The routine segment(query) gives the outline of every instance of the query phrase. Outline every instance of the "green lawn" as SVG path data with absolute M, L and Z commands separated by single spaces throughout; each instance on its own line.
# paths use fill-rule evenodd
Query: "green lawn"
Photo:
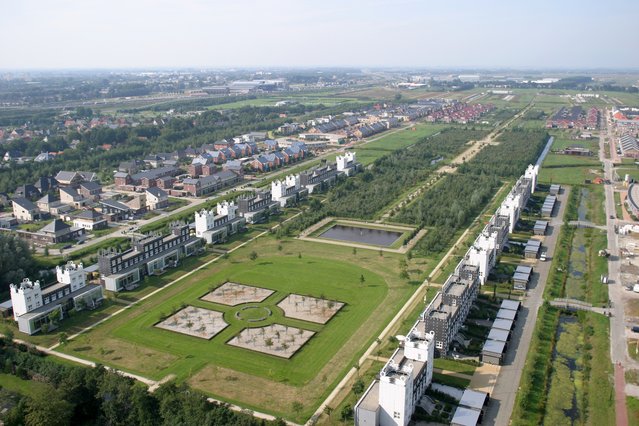
M 462 362 L 449 359 L 441 358 L 437 358 L 434 362 L 434 367 L 442 369 L 456 372 L 472 376 L 475 372 L 476 366 Z
M 639 399 L 629 396 L 626 397 L 626 402 L 628 414 L 628 421 L 630 426 L 639 426 Z
M 451 386 L 463 389 L 467 388 L 470 384 L 470 380 L 444 374 L 438 373 L 433 373 L 433 382 Z
M 47 385 L 43 383 L 30 380 L 24 380 L 16 376 L 9 374 L 0 373 L 0 386 L 3 388 L 16 393 L 27 396 L 31 395 L 37 390 L 41 388 L 46 390 Z
M 188 380 L 191 385 L 220 399 L 258 410 L 302 420 L 310 415 L 319 402 L 400 308 L 416 287 L 398 278 L 400 256 L 360 251 L 354 254 L 350 248 L 291 240 L 278 241 L 271 237 L 264 237 L 231 255 L 229 259 L 214 263 L 194 275 L 140 303 L 133 308 L 73 340 L 61 350 L 68 353 L 156 379 L 175 374 L 179 380 Z M 199 298 L 227 280 L 268 288 L 276 292 L 262 303 L 273 311 L 272 317 L 255 325 L 278 323 L 313 331 L 317 334 L 289 360 L 230 346 L 225 343 L 249 324 L 234 317 L 236 308 L 203 301 Z M 224 318 L 230 325 L 210 341 L 156 328 L 154 324 L 182 304 L 225 312 Z M 334 318 L 324 325 L 284 317 L 276 304 L 291 292 L 345 302 L 345 306 Z M 299 398 L 305 406 L 304 412 L 295 417 L 291 415 L 290 404 L 293 398 Z M 255 250 L 259 256 L 254 262 L 248 259 L 248 253 Z M 272 389 L 269 393 L 258 392 L 264 388 Z M 362 274 L 365 278 L 364 284 L 359 284 Z

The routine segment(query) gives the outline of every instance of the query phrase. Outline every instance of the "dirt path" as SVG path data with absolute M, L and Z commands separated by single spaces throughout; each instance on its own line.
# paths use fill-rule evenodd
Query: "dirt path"
M 623 366 L 619 362 L 615 366 L 615 402 L 616 424 L 618 426 L 628 426 L 628 414 L 626 409 L 625 390 L 625 379 Z

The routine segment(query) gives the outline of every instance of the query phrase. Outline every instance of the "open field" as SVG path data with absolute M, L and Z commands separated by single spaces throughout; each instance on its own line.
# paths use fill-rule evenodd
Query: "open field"
M 399 278 L 398 256 L 371 252 L 353 254 L 350 248 L 324 245 L 293 240 L 278 241 L 269 236 L 255 241 L 249 248 L 237 251 L 227 259 L 211 265 L 180 283 L 144 301 L 125 315 L 116 317 L 71 341 L 62 350 L 68 353 L 156 379 L 172 374 L 217 398 L 251 408 L 291 418 L 290 407 L 292 401 L 300 399 L 306 409 L 294 418 L 298 420 L 309 414 L 357 356 L 386 324 L 415 288 Z M 226 343 L 248 327 L 264 327 L 273 324 L 280 324 L 316 333 L 288 360 L 247 349 L 233 347 Z M 273 314 L 255 323 L 239 319 L 234 315 L 241 305 L 235 307 L 199 300 L 214 287 L 229 281 L 252 284 L 275 292 L 258 305 L 268 307 Z M 209 341 L 160 329 L 153 325 L 183 304 L 223 312 L 227 327 Z M 293 293 L 346 304 L 325 325 L 286 317 L 278 304 L 289 295 Z M 260 255 L 253 263 L 247 257 L 252 249 Z M 257 390 L 269 388 L 268 394 Z M 365 276 L 363 284 L 359 276 Z

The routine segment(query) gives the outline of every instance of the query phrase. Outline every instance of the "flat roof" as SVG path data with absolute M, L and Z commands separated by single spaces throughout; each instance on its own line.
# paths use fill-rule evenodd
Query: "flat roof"
M 519 301 L 511 300 L 509 300 L 505 299 L 507 300 L 502 300 L 501 307 L 503 309 L 507 309 L 517 311 L 521 305 Z
M 93 291 L 97 288 L 102 287 L 98 284 L 87 284 L 85 286 L 51 302 L 42 306 L 41 307 L 29 312 L 22 315 L 18 318 L 29 318 L 36 317 L 43 313 L 52 311 L 56 307 L 64 304 L 69 300 L 74 298 L 80 295 Z
M 533 246 L 540 247 L 541 245 L 541 241 L 532 239 L 530 240 L 528 240 L 526 244 L 528 246 Z
M 511 320 L 515 320 L 516 312 L 508 309 L 503 309 L 503 308 L 499 310 L 497 314 L 497 318 L 507 319 Z
M 530 277 L 530 274 L 515 272 L 513 276 L 513 280 L 518 281 L 524 281 L 528 282 Z
M 355 407 L 356 410 L 360 408 L 369 411 L 376 411 L 379 407 L 379 381 L 375 379 L 358 402 Z
M 506 343 L 503 341 L 490 340 L 486 340 L 482 349 L 482 352 L 489 352 L 499 354 L 503 354 L 505 347 Z
M 475 426 L 479 423 L 480 411 L 460 406 L 456 410 L 450 425 L 459 426 Z
M 488 339 L 496 341 L 507 342 L 509 338 L 509 331 L 496 328 L 492 328 L 488 336 Z
M 505 330 L 509 331 L 512 330 L 513 324 L 513 320 L 511 320 L 500 318 L 498 318 L 494 320 L 492 327 L 494 329 L 498 329 Z
M 529 274 L 532 273 L 532 267 L 525 265 L 518 265 L 515 271 L 517 273 Z
M 481 410 L 485 404 L 488 394 L 484 392 L 472 390 L 473 389 L 465 389 L 461 399 L 458 405 L 473 409 Z

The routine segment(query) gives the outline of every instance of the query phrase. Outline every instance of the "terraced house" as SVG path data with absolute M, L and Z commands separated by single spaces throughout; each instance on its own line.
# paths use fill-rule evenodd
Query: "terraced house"
M 150 235 L 140 239 L 133 239 L 132 248 L 123 252 L 112 250 L 106 250 L 99 253 L 98 262 L 102 282 L 107 290 L 116 292 L 135 288 L 137 283 L 145 276 L 161 272 L 169 267 L 175 267 L 182 258 L 193 255 L 198 252 L 202 244 L 202 240 L 190 234 L 188 225 L 173 223 L 169 234 L 165 236 L 159 235 Z

